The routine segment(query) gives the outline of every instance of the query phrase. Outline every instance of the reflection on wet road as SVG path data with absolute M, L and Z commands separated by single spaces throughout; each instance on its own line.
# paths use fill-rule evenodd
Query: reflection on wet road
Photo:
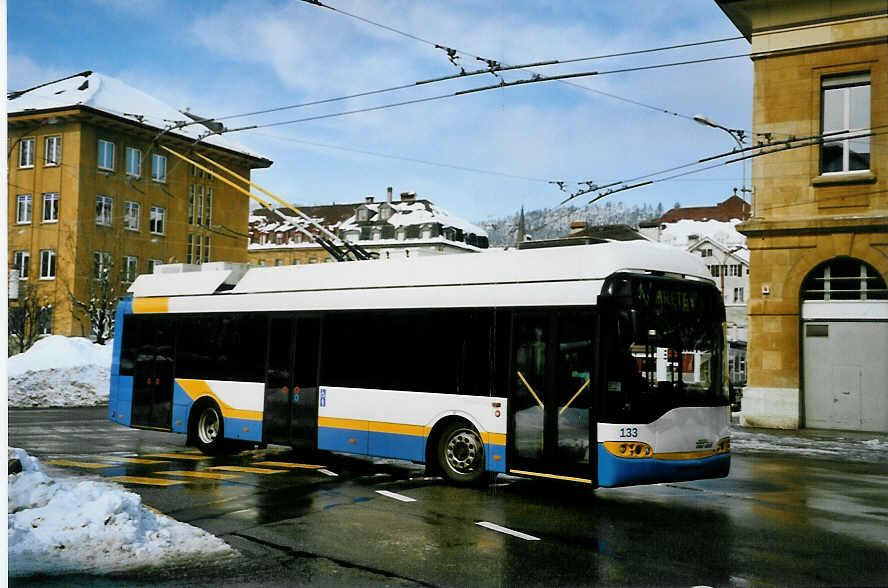
M 59 472 L 117 480 L 142 496 L 145 504 L 220 536 L 244 555 L 237 563 L 201 569 L 198 583 L 215 584 L 254 582 L 351 584 L 500 585 L 654 584 L 659 585 L 834 584 L 873 585 L 888 584 L 888 465 L 799 456 L 734 455 L 731 475 L 728 479 L 591 491 L 581 486 L 500 476 L 496 483 L 480 488 L 452 488 L 436 478 L 425 478 L 422 465 L 325 453 L 299 453 L 279 446 L 211 459 L 184 447 L 182 436 L 121 428 L 105 421 L 103 409 L 11 411 L 9 444 L 27 449 Z M 164 570 L 132 577 L 115 577 L 118 583 L 179 583 L 183 570 Z

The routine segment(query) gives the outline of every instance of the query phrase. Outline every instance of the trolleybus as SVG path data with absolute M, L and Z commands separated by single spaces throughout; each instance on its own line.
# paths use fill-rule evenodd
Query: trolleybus
M 123 425 L 181 433 L 207 455 L 232 451 L 249 444 L 276 444 L 415 461 L 456 483 L 474 483 L 489 473 L 547 477 L 607 487 L 727 476 L 731 464 L 724 306 L 706 267 L 698 258 L 673 248 L 645 242 L 603 242 L 598 244 L 387 261 L 373 261 L 297 266 L 257 267 L 217 262 L 200 266 L 166 265 L 138 277 L 118 306 L 108 418 Z

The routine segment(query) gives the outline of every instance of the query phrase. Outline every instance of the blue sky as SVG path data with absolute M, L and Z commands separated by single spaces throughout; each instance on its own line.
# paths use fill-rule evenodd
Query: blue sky
M 230 138 L 274 160 L 272 168 L 254 173 L 254 181 L 298 205 L 361 201 L 366 194 L 384 198 L 387 185 L 429 198 L 455 214 L 474 221 L 510 214 L 521 208 L 552 208 L 566 196 L 547 180 L 567 180 L 569 190 L 585 179 L 601 184 L 624 180 L 730 150 L 735 144 L 728 134 L 685 119 L 700 112 L 727 127 L 749 129 L 751 120 L 752 65 L 747 57 L 704 64 L 575 79 L 585 88 L 554 82 L 500 89 L 395 108 L 230 134 Z M 89 69 L 117 78 L 176 107 L 220 117 L 395 86 L 458 73 L 441 49 L 301 1 L 190 2 L 166 0 L 34 0 L 8 4 L 8 89 L 20 89 Z M 329 5 L 443 45 L 509 64 L 582 57 L 736 36 L 737 31 L 712 0 L 541 1 L 329 0 Z M 741 182 L 741 168 L 736 164 L 610 196 L 615 202 L 711 205 L 729 196 Z M 230 127 L 270 123 L 433 96 L 499 82 L 490 74 L 363 98 L 224 121 Z M 749 52 L 748 42 L 740 40 L 715 45 L 536 69 L 541 75 L 607 70 Z M 677 116 L 605 96 L 601 91 L 675 112 Z M 459 60 L 467 71 L 483 65 L 467 55 Z M 510 81 L 527 78 L 526 72 L 502 74 Z

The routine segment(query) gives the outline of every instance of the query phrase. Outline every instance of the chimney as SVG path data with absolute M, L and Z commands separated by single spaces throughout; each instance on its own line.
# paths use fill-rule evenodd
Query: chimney
M 387 193 L 386 202 L 390 204 L 392 203 L 393 195 L 393 187 L 389 186 L 387 189 Z
M 416 192 L 414 191 L 411 191 L 407 192 L 402 192 L 400 196 L 401 197 L 401 201 L 406 202 L 415 201 L 416 197 Z
M 368 203 L 373 203 L 374 199 L 374 196 L 370 195 L 366 195 L 368 196 L 365 196 L 365 203 L 370 204 Z
M 571 235 L 582 233 L 586 229 L 586 225 L 585 221 L 580 220 L 578 221 L 572 221 L 569 226 Z

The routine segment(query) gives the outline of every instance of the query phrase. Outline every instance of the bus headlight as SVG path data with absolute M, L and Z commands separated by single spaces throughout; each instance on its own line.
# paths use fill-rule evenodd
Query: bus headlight
M 648 444 L 640 442 L 623 442 L 607 441 L 603 443 L 606 450 L 610 453 L 616 456 L 626 458 L 649 458 L 653 456 L 652 448 Z

